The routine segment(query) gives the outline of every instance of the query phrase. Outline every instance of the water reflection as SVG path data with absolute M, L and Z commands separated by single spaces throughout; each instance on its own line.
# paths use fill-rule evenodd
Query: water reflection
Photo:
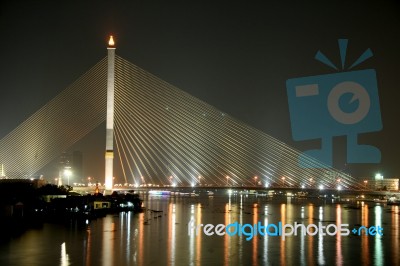
M 143 265 L 143 261 L 144 253 L 143 251 L 144 247 L 144 230 L 145 220 L 145 216 L 143 213 L 139 214 L 139 221 L 137 224 L 137 228 L 135 229 L 134 236 L 134 240 L 138 239 L 138 244 L 134 246 L 138 248 L 133 250 L 134 256 L 134 262 L 139 264 L 137 265 Z M 133 225 L 129 224 L 127 225 L 130 227 Z
M 399 236 L 400 235 L 399 232 L 400 228 L 398 227 L 400 226 L 399 221 L 400 212 L 398 211 L 400 210 L 399 206 L 392 206 L 391 215 L 391 222 L 392 226 L 391 229 L 393 232 L 395 236 Z M 390 249 L 393 257 L 393 261 L 395 261 L 399 262 L 400 260 L 398 249 L 399 249 L 399 237 L 393 237 L 392 244 Z
M 83 244 L 84 251 L 85 257 L 84 255 L 85 261 L 85 265 L 91 265 L 91 244 L 92 240 L 90 226 L 87 230 L 87 235 L 84 239 Z
M 268 236 L 264 236 L 263 240 L 264 244 L 263 255 L 263 260 L 264 264 L 268 261 L 269 257 L 268 248 L 268 244 L 269 238 Z M 264 219 L 264 223 L 265 225 L 269 223 L 268 220 L 268 214 L 269 216 L 268 210 L 268 206 L 265 206 L 264 211 L 265 218 Z
M 399 227 L 399 206 L 377 206 L 373 204 L 363 204 L 360 209 L 345 209 L 344 205 L 307 202 L 285 201 L 276 202 L 263 198 L 241 195 L 232 195 L 223 197 L 173 198 L 156 198 L 146 197 L 145 202 L 148 212 L 137 214 L 128 212 L 111 215 L 93 221 L 81 227 L 70 224 L 64 225 L 45 224 L 43 229 L 29 231 L 20 237 L 0 246 L 0 265 L 27 265 L 27 258 L 35 258 L 29 262 L 39 265 L 164 265 L 215 265 L 250 264 L 255 265 L 334 264 L 338 265 L 349 264 L 396 264 L 400 260 L 398 249 L 400 236 Z M 345 236 L 316 235 L 312 236 L 303 235 L 300 228 L 296 236 L 289 236 L 284 240 L 279 236 L 265 236 L 257 235 L 247 241 L 245 236 L 206 236 L 201 229 L 197 234 L 188 234 L 188 224 L 193 218 L 194 224 L 228 224 L 236 222 L 242 224 L 273 223 L 292 224 L 296 222 L 305 226 L 321 222 L 325 226 L 333 222 L 339 229 L 341 224 L 349 224 L 350 231 L 354 225 L 373 226 L 380 226 L 384 228 L 384 236 L 351 235 Z M 158 210 L 157 215 L 148 210 Z M 55 253 L 53 247 L 58 247 Z
M 62 266 L 66 266 L 70 265 L 69 258 L 69 257 L 66 251 L 66 246 L 65 241 L 63 244 L 62 242 L 61 249 L 61 254 L 60 265 Z
M 113 256 L 115 253 L 114 248 L 115 228 L 115 224 L 112 218 L 112 216 L 106 216 L 103 220 L 103 227 L 102 248 L 101 252 L 102 256 L 102 261 L 103 261 L 105 265 L 112 265 L 113 260 Z
M 196 265 L 200 265 L 201 263 L 201 253 L 202 249 L 201 248 L 202 240 L 202 236 L 200 233 L 196 238 Z M 197 213 L 196 218 L 197 224 L 202 224 L 202 207 L 201 203 L 198 203 L 197 206 Z
M 252 253 L 252 264 L 254 265 L 258 265 L 258 245 L 259 237 L 256 235 L 252 240 L 253 244 Z M 253 219 L 252 224 L 255 225 L 257 224 L 259 220 L 258 213 L 258 205 L 259 204 L 255 203 L 253 205 Z
M 335 260 L 337 265 L 341 265 L 343 264 L 342 245 L 342 238 L 341 234 L 336 234 L 336 258 Z M 342 220 L 342 209 L 340 204 L 337 204 L 336 207 L 336 227 L 339 228 L 340 228 L 341 224 L 344 224 Z
M 176 241 L 176 205 L 175 203 L 171 203 L 169 204 L 168 213 L 168 217 L 170 217 L 168 220 L 168 244 L 167 248 L 168 252 L 168 262 L 172 264 L 173 265 L 175 265 L 175 261 Z
M 198 234 L 199 230 L 194 230 L 192 234 L 188 233 L 189 237 L 189 247 L 190 261 L 191 261 L 193 265 L 200 265 L 201 259 L 201 248 L 202 234 Z M 193 221 L 195 225 L 202 224 L 201 213 L 202 213 L 201 208 L 202 207 L 200 203 L 199 203 L 195 205 L 191 203 L 191 212 L 190 221 Z
M 323 265 L 325 264 L 324 249 L 324 238 L 323 234 L 319 234 L 315 235 L 318 237 L 318 264 Z M 323 210 L 324 210 L 322 206 L 320 206 L 319 209 L 319 221 L 321 224 L 324 219 Z
M 382 246 L 382 236 L 378 234 L 375 237 L 375 246 L 374 251 L 375 249 L 375 254 L 374 254 L 377 265 L 383 265 L 384 259 L 385 254 L 383 253 Z M 381 226 L 382 228 L 382 208 L 381 206 L 377 206 L 374 208 L 375 212 L 375 226 Z
M 308 237 L 308 261 L 310 262 L 314 261 L 313 256 L 313 247 L 314 237 Z M 308 213 L 309 219 L 307 220 L 307 224 L 313 224 L 314 222 L 314 206 L 311 204 L 309 204 L 308 207 Z
M 300 234 L 300 260 L 302 265 L 304 265 L 306 264 L 305 257 L 305 244 L 304 246 L 305 240 L 305 236 L 304 234 Z M 304 219 L 304 206 L 302 206 L 300 212 L 301 212 L 300 215 L 301 219 Z
M 224 239 L 224 265 L 229 265 L 230 246 L 230 241 L 232 238 L 227 234 L 225 234 Z M 225 217 L 224 224 L 227 225 L 231 223 L 230 215 L 231 201 L 231 194 L 229 194 L 229 199 L 227 204 L 225 204 L 225 210 L 224 208 Z
M 364 234 L 361 237 L 361 247 L 362 253 L 361 251 L 362 261 L 364 265 L 367 265 L 370 260 L 369 247 L 369 236 L 368 236 Z M 369 225 L 368 221 L 369 213 L 368 205 L 364 204 L 364 202 L 362 202 L 361 207 L 361 225 L 368 227 Z
M 284 238 L 280 238 L 280 265 L 286 265 L 286 260 L 285 256 L 286 252 L 285 245 L 285 240 L 282 239 Z M 286 204 L 281 204 L 280 210 L 281 218 L 281 222 L 282 224 L 286 224 Z

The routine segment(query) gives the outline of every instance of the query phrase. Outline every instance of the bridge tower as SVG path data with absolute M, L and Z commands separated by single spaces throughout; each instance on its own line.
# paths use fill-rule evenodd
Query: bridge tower
M 107 84 L 107 103 L 106 126 L 106 140 L 105 163 L 105 190 L 112 190 L 113 186 L 113 166 L 114 150 L 113 146 L 114 130 L 114 86 L 115 64 L 115 45 L 114 41 L 113 36 L 110 36 L 107 49 L 108 53 L 108 61 Z

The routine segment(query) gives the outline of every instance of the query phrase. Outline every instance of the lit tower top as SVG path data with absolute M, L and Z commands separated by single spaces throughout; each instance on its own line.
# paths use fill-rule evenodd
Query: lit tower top
M 114 48 L 115 50 L 115 44 L 114 39 L 112 35 L 110 35 L 109 41 L 108 44 L 109 49 L 110 48 Z

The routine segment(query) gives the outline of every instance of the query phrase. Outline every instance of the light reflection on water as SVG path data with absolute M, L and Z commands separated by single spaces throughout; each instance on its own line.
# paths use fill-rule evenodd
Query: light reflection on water
M 280 265 L 285 265 L 286 263 L 285 255 L 286 251 L 285 246 L 286 242 L 282 239 L 284 238 L 280 238 Z M 286 204 L 281 204 L 281 214 L 280 212 L 281 220 L 282 224 L 286 224 Z M 275 223 L 277 222 L 272 222 Z
M 396 236 L 400 236 L 399 230 L 400 230 L 399 226 L 400 226 L 399 222 L 400 210 L 399 206 L 395 206 L 392 208 L 391 219 L 391 229 L 393 232 L 392 234 Z M 398 262 L 400 261 L 399 254 L 399 237 L 394 237 L 391 243 L 392 243 L 392 246 L 390 248 L 392 257 L 394 258 L 393 261 L 397 261 Z
M 382 249 L 382 236 L 378 235 L 376 236 L 375 245 L 375 249 L 374 247 L 375 253 L 375 259 L 377 263 L 377 265 L 383 265 L 384 257 L 385 255 Z M 382 227 L 382 209 L 379 205 L 378 207 L 375 207 L 375 225 L 378 225 Z M 366 237 L 367 236 L 363 237 L 366 238 Z
M 36 265 L 157 265 L 161 264 L 176 265 L 224 265 L 241 264 L 252 265 L 275 264 L 285 265 L 302 264 L 340 265 L 347 264 L 399 264 L 399 255 L 398 251 L 400 234 L 399 223 L 399 206 L 381 206 L 370 203 L 362 204 L 360 209 L 346 209 L 340 204 L 325 204 L 321 201 L 308 202 L 304 200 L 278 201 L 271 201 L 253 196 L 234 195 L 228 196 L 181 198 L 146 197 L 145 202 L 148 212 L 137 214 L 123 212 L 92 221 L 88 224 L 71 223 L 66 226 L 46 223 L 42 229 L 30 230 L 22 235 L 0 246 L 0 265 L 25 265 L 29 262 Z M 334 224 L 338 227 L 342 224 L 349 224 L 350 231 L 355 225 L 374 226 L 378 225 L 384 228 L 384 236 L 326 235 L 305 236 L 301 234 L 288 237 L 284 240 L 280 237 L 257 235 L 247 242 L 246 236 L 206 236 L 201 231 L 198 235 L 188 234 L 188 223 L 192 218 L 196 224 L 228 224 L 236 222 L 241 224 L 274 223 L 302 224 L 306 226 L 320 222 L 324 225 Z M 154 212 L 149 210 L 163 211 Z
M 324 237 L 322 234 L 320 235 L 318 235 L 318 264 L 321 265 L 325 265 L 324 247 L 324 240 L 323 242 Z M 323 211 L 323 207 L 321 205 L 319 208 L 319 221 L 324 221 Z
M 336 256 L 335 260 L 337 265 L 341 265 L 343 264 L 342 247 L 342 238 L 339 233 L 336 236 Z M 342 223 L 342 209 L 340 204 L 336 205 L 336 225 L 338 229 Z
M 308 260 L 306 260 L 310 262 L 314 261 L 313 248 L 314 237 L 308 237 Z M 311 224 L 315 222 L 314 219 L 314 205 L 310 204 L 308 206 L 308 214 L 309 218 L 307 222 L 307 224 Z
M 70 265 L 68 253 L 67 255 L 66 250 L 65 241 L 62 245 L 61 243 L 61 255 L 60 264 L 61 266 L 65 266 Z

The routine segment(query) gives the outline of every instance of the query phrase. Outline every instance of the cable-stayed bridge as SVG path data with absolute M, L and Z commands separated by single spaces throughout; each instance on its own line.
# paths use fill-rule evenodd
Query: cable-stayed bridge
M 115 61 L 115 113 L 114 117 L 115 133 L 114 139 L 116 151 L 113 164 L 119 164 L 123 174 L 117 179 L 139 185 L 144 183 L 187 186 L 201 183 L 216 186 L 225 186 L 229 184 L 236 186 L 251 186 L 258 182 L 263 184 L 296 187 L 312 187 L 320 186 L 332 188 L 362 188 L 357 180 L 312 158 L 305 159 L 311 168 L 301 168 L 298 163 L 300 152 L 280 141 L 240 121 L 149 73 L 117 55 Z M 50 162 L 105 121 L 106 117 L 107 77 L 107 58 L 104 58 L 77 80 L 2 139 L 0 141 L 0 162 L 4 167 L 7 178 L 29 178 L 37 173 Z

